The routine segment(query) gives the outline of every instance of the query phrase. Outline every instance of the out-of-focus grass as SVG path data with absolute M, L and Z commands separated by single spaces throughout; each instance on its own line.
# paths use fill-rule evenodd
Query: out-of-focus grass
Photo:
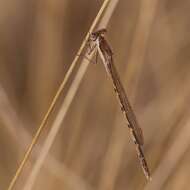
M 87 72 L 68 113 L 63 123 L 64 128 L 60 132 L 51 150 L 52 160 L 50 169 L 45 166 L 51 161 L 47 158 L 33 189 L 76 189 L 76 186 L 72 185 L 72 180 L 85 189 L 115 189 L 119 190 L 128 189 L 147 189 L 158 183 L 153 189 L 187 189 L 190 175 L 188 167 L 189 152 L 187 135 L 188 131 L 189 99 L 190 84 L 189 69 L 190 33 L 189 16 L 190 3 L 186 0 L 179 1 L 175 0 L 153 1 L 132 1 L 126 0 L 119 3 L 108 27 L 108 39 L 113 49 L 115 62 L 144 133 L 145 139 L 145 153 L 153 175 L 153 180 L 148 185 L 139 165 L 134 147 L 129 138 L 129 134 L 110 83 L 101 64 L 90 66 Z M 0 84 L 3 88 L 0 92 L 0 136 L 1 140 L 0 173 L 0 189 L 5 189 L 10 181 L 19 162 L 23 158 L 24 148 L 29 143 L 44 115 L 57 88 L 64 76 L 85 34 L 100 6 L 103 1 L 59 1 L 18 1 L 2 0 L 0 6 Z M 38 151 L 38 149 L 19 182 L 18 189 L 20 189 L 26 180 Z M 167 160 L 169 168 L 163 168 L 159 174 L 160 169 Z M 62 178 L 57 166 L 63 166 L 63 176 Z M 172 155 L 169 154 L 174 144 L 177 149 Z M 43 135 L 42 141 L 47 134 L 48 130 Z M 3 99 L 1 95 L 6 95 L 7 99 Z M 51 171 L 57 168 L 58 173 Z M 178 162 L 173 162 L 176 156 Z M 55 117 L 55 112 L 51 119 Z M 168 176 L 164 170 L 167 170 Z

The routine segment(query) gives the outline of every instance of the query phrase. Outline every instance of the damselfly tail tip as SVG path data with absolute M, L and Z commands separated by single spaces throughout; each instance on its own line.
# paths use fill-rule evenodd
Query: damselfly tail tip
M 149 171 L 147 167 L 145 169 L 143 166 L 143 171 L 145 176 L 148 181 L 151 181 L 152 179 L 152 178 Z
M 152 181 L 152 178 L 149 173 L 148 175 L 147 173 L 146 177 L 148 181 Z

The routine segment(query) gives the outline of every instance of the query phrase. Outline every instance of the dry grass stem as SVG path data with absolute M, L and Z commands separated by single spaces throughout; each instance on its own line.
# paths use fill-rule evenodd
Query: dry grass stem
M 82 43 L 82 44 L 77 53 L 67 72 L 65 77 L 58 90 L 56 93 L 56 94 L 52 101 L 50 106 L 41 123 L 30 145 L 25 154 L 23 159 L 9 185 L 8 190 L 12 190 L 17 180 L 23 169 L 25 164 L 29 157 L 35 144 L 36 144 L 39 137 L 52 111 L 55 106 L 55 105 L 63 90 L 65 85 L 69 78 L 78 60 L 78 56 L 76 55 L 80 55 L 82 52 L 82 51 L 84 48 L 88 38 L 89 34 L 90 33 L 92 32 L 100 18 L 103 12 L 108 4 L 110 0 L 105 0 L 100 9 L 87 34 L 85 38 Z
M 31 190 L 39 172 L 42 165 L 54 141 L 63 121 L 77 91 L 86 71 L 89 63 L 93 55 L 90 55 L 88 59 L 84 58 L 73 81 L 62 104 L 60 110 L 59 110 L 51 129 L 42 147 L 42 151 L 39 155 L 39 157 L 34 165 L 34 166 L 27 180 L 24 190 Z M 103 21 L 100 21 L 100 25 L 106 27 L 116 6 L 118 2 L 118 0 L 112 0 L 111 6 L 108 7 L 105 12 L 106 19 L 103 19 Z
M 23 149 L 28 145 L 32 138 L 31 137 L 27 131 L 25 130 L 24 126 L 21 121 L 18 117 L 16 112 L 11 104 L 7 95 L 2 86 L 0 86 L 0 97 L 1 103 L 0 101 L 1 107 L 0 105 L 1 108 L 6 107 L 6 111 L 5 109 L 1 109 L 0 111 L 0 115 L 8 130 L 13 139 L 17 142 L 18 142 L 18 147 L 19 149 L 19 144 L 21 149 Z M 80 186 L 80 189 L 88 190 L 93 189 L 79 176 L 78 176 L 70 170 L 63 164 L 60 164 L 55 158 L 50 155 L 49 154 L 45 163 L 45 167 L 48 171 L 56 176 L 60 181 L 64 181 L 71 189 L 76 189 L 77 186 Z M 36 159 L 37 159 L 40 154 L 41 147 L 37 146 L 36 150 L 32 156 Z M 19 129 L 15 130 L 14 126 L 16 122 L 19 125 Z M 18 132 L 22 139 L 17 136 Z M 9 116 L 7 119 L 7 115 Z

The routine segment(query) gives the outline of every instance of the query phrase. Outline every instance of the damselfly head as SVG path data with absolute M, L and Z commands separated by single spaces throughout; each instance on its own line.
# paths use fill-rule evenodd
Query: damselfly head
M 94 41 L 96 41 L 99 36 L 104 36 L 107 31 L 104 27 L 103 29 L 98 30 L 90 34 L 89 40 Z
M 89 39 L 89 41 L 96 41 L 96 40 L 98 37 L 99 36 L 95 33 L 91 33 Z

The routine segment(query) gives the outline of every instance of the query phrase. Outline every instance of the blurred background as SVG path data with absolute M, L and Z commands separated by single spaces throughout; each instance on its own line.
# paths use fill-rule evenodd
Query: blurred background
M 121 112 L 110 81 L 100 60 L 97 65 L 90 64 L 87 71 L 67 113 L 49 153 L 43 164 L 31 189 L 36 190 L 46 189 L 69 190 L 134 190 L 138 189 L 153 190 L 159 189 L 170 190 L 188 189 L 190 174 L 190 120 L 189 116 L 190 90 L 189 60 L 190 56 L 190 24 L 189 20 L 190 14 L 190 0 L 142 0 L 125 0 L 118 3 L 107 27 L 108 31 L 107 37 L 113 49 L 115 63 L 144 134 L 144 150 L 153 178 L 151 182 L 147 182 L 136 155 L 135 147 L 130 138 L 125 119 Z M 68 69 L 103 1 L 99 0 L 94 1 L 82 0 L 78 1 L 70 0 L 32 0 L 28 1 L 22 0 L 0 0 L 0 7 L 0 153 L 0 189 L 6 190 L 36 131 Z M 17 183 L 16 189 L 23 189 L 27 181 L 40 152 L 40 145 L 46 138 L 52 123 L 81 63 L 79 61 L 76 67 L 40 139 Z

